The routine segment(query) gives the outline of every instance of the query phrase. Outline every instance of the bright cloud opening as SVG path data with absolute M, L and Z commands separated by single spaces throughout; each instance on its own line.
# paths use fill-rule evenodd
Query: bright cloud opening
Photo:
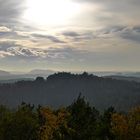
M 80 7 L 79 4 L 72 2 L 69 0 L 27 0 L 27 8 L 24 13 L 23 18 L 29 22 L 29 21 L 36 24 L 43 25 L 55 25 L 64 24 L 68 22 L 70 18 L 74 17 L 80 11 Z

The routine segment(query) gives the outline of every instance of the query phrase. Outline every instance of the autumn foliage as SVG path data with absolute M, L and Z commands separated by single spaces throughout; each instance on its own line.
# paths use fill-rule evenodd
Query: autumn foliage
M 80 96 L 70 105 L 66 107 L 62 107 L 57 109 L 53 109 L 49 107 L 40 106 L 36 107 L 33 105 L 23 103 L 16 109 L 10 109 L 4 106 L 0 106 L 0 140 L 140 140 L 140 106 L 133 108 L 128 112 L 121 113 L 116 111 L 112 106 L 103 112 L 100 113 L 85 100 L 85 98 Z

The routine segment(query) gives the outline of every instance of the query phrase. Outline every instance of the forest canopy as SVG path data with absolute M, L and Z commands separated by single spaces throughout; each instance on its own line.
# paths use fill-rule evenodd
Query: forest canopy
M 42 106 L 35 107 L 34 105 L 23 103 L 15 109 L 10 109 L 5 106 L 1 105 L 0 108 L 0 139 L 3 140 L 136 140 L 140 139 L 140 106 L 131 109 L 126 113 L 117 112 L 113 107 L 110 107 L 103 112 L 99 112 L 95 107 L 89 105 L 89 101 L 88 103 L 83 96 L 79 95 L 77 99 L 73 101 L 71 105 L 65 107 L 61 107 L 57 109 L 54 109 L 50 107 Z

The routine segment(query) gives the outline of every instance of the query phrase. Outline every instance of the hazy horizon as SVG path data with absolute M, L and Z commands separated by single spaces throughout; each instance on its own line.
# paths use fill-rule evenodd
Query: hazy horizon
M 77 71 L 71 70 L 72 71 L 68 70 L 62 70 L 46 69 L 29 69 L 31 70 L 24 71 L 20 71 L 0 70 L 0 80 L 6 80 L 19 79 L 19 80 L 23 78 L 23 79 L 25 78 L 29 79 L 27 78 L 35 78 L 39 76 L 44 78 L 50 75 L 53 75 L 55 73 L 62 73 L 62 72 L 66 73 L 77 74 L 81 74 L 85 72 L 89 73 L 87 74 L 92 74 L 96 76 L 102 77 L 103 76 L 119 76 L 130 77 L 139 78 L 140 76 L 140 71 L 102 71 L 104 70 L 100 71 L 91 71 L 81 70 Z

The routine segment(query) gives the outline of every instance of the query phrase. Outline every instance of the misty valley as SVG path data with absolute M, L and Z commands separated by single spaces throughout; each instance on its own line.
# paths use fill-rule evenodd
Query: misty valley
M 48 76 L 46 79 L 42 77 L 38 77 L 34 80 L 27 79 L 25 80 L 9 83 L 1 83 L 0 86 L 0 139 L 3 140 L 136 140 L 140 138 L 140 83 L 138 82 L 121 79 L 114 79 L 110 77 L 99 77 L 85 72 L 81 74 L 74 74 L 66 72 L 59 72 Z
M 133 81 L 122 80 L 118 80 L 110 78 L 100 77 L 85 72 L 81 74 L 74 74 L 65 72 L 61 72 L 50 75 L 45 79 L 42 77 L 38 77 L 34 80 L 23 81 L 24 80 L 13 83 L 0 83 L 0 97 L 1 101 L 0 110 L 0 139 L 3 140 L 136 140 L 140 138 L 140 83 Z
M 133 81 L 122 80 L 118 80 L 106 77 L 99 77 L 92 74 L 89 74 L 85 72 L 81 74 L 73 74 L 65 72 L 61 72 L 50 75 L 46 79 L 42 77 L 38 77 L 34 80 L 24 80 L 13 83 L 1 83 L 0 86 L 0 103 L 11 107 L 15 107 L 21 103 L 22 102 L 30 103 L 36 105 L 34 106 L 41 105 L 47 105 L 51 106 L 55 108 L 68 105 L 76 98 L 77 98 L 80 93 L 89 101 L 90 105 L 94 105 L 97 109 L 102 110 L 106 109 L 111 106 L 120 111 L 125 111 L 131 108 L 132 107 L 139 105 L 140 101 L 140 83 Z

